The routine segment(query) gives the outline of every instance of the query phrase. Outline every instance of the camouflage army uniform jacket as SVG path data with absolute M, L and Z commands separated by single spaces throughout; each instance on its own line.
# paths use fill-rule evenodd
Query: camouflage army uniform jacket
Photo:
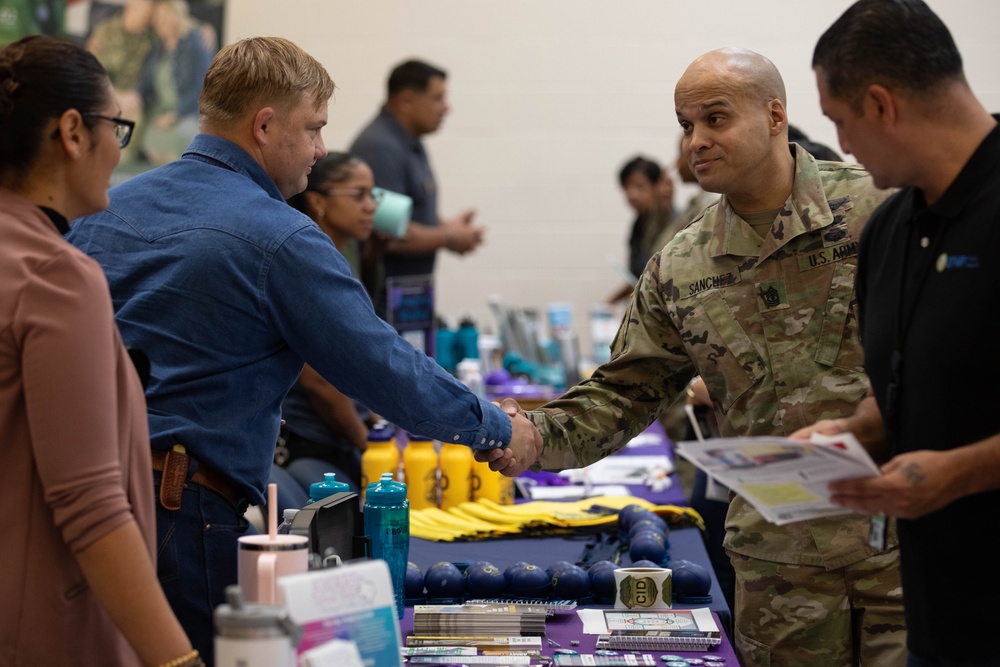
M 854 284 L 859 236 L 872 211 L 889 193 L 876 190 L 868 174 L 856 165 L 817 161 L 795 144 L 796 169 L 793 190 L 764 240 L 760 238 L 723 197 L 677 235 L 646 267 L 612 347 L 612 358 L 584 382 L 530 415 L 546 442 L 537 468 L 553 470 L 584 466 L 621 448 L 682 393 L 689 380 L 699 373 L 709 387 L 722 436 L 787 435 L 818 420 L 849 415 L 868 390 L 858 329 Z M 728 513 L 726 547 L 739 553 L 769 561 L 838 568 L 878 553 L 867 546 L 869 520 L 855 515 L 799 522 L 779 527 L 769 524 L 738 495 Z M 888 545 L 896 544 L 893 530 Z

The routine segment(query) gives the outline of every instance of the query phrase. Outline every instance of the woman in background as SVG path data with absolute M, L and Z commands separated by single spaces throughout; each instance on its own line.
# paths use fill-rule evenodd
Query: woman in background
M 155 525 L 146 411 L 141 384 L 116 327 L 106 281 L 99 265 L 62 239 L 70 220 L 106 208 L 108 182 L 134 126 L 122 118 L 106 73 L 93 55 L 67 41 L 32 35 L 0 49 L 0 263 L 0 508 L 0 665 L 202 665 L 159 588 L 154 565 Z
M 283 449 L 279 449 L 281 462 L 303 486 L 322 480 L 322 472 L 338 472 L 338 481 L 348 482 L 356 490 L 361 482 L 361 455 L 366 447 L 369 423 L 374 418 L 363 406 L 357 405 L 307 365 L 282 405 L 282 416 L 285 421 L 282 431 Z M 358 247 L 372 236 L 373 218 L 377 205 L 372 171 L 365 162 L 347 153 L 331 153 L 316 162 L 309 176 L 306 191 L 290 198 L 289 203 L 313 219 L 346 258 L 355 276 L 360 279 L 363 267 Z M 380 244 L 376 241 L 366 244 L 366 251 Z
M 147 159 L 156 167 L 179 158 L 198 131 L 198 102 L 205 76 L 211 61 L 211 55 L 206 45 L 203 32 L 190 15 L 187 0 L 159 0 L 153 5 L 152 28 L 159 39 L 148 56 L 139 85 L 139 90 L 143 99 L 146 126 L 143 134 L 142 149 Z

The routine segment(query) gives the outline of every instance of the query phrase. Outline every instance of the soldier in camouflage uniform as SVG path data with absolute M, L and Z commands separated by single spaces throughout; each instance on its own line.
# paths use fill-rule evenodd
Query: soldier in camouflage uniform
M 690 66 L 674 90 L 678 116 L 696 176 L 704 189 L 724 195 L 648 262 L 612 348 L 612 359 L 566 395 L 529 414 L 546 441 L 537 468 L 553 470 L 584 466 L 617 450 L 643 429 L 700 373 L 707 384 L 723 436 L 786 435 L 821 418 L 849 415 L 868 390 L 858 333 L 854 285 L 858 239 L 868 217 L 885 196 L 859 166 L 817 161 L 796 145 L 787 143 L 784 85 L 771 61 L 751 52 L 729 49 L 705 54 Z M 736 495 L 728 513 L 726 546 L 736 567 L 735 644 L 744 665 L 902 665 L 905 661 L 905 630 L 895 534 L 891 528 L 884 550 L 868 546 L 869 520 L 855 515 L 799 522 L 779 527 L 768 523 L 742 498 Z

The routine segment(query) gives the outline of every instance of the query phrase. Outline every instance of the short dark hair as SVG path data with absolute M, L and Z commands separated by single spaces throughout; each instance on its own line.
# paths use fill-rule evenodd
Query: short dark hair
M 69 109 L 75 109 L 82 114 L 85 125 L 92 126 L 88 114 L 98 113 L 110 100 L 110 84 L 107 74 L 95 56 L 69 40 L 43 35 L 32 35 L 0 48 L 0 169 L 16 173 L 26 169 L 32 165 L 40 150 L 45 126 Z
M 850 104 L 856 111 L 860 111 L 860 100 L 868 86 L 875 83 L 911 92 L 922 93 L 934 90 L 943 82 L 963 79 L 962 60 L 951 34 L 943 22 L 922 0 L 857 0 L 820 38 L 814 50 L 812 66 L 822 68 L 825 81 L 831 95 Z
M 628 161 L 619 171 L 619 179 L 620 185 L 624 188 L 627 180 L 633 173 L 637 172 L 641 173 L 647 177 L 651 183 L 655 184 L 660 178 L 662 171 L 661 167 L 654 161 L 642 156 L 636 156 Z
M 287 201 L 292 206 L 309 217 L 313 217 L 313 213 L 306 196 L 307 191 L 321 192 L 328 184 L 346 182 L 351 177 L 354 167 L 364 163 L 361 159 L 351 153 L 339 152 L 331 152 L 315 162 L 309 175 L 306 190 L 291 197 Z
M 410 60 L 397 65 L 391 72 L 387 83 L 388 94 L 390 98 L 405 90 L 412 90 L 423 92 L 427 90 L 430 80 L 435 77 L 443 79 L 447 78 L 446 72 L 425 62 L 417 60 Z

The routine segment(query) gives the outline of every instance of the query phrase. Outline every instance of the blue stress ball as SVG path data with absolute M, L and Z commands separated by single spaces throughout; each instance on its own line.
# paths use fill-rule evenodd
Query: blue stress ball
M 636 514 L 640 514 L 644 512 L 648 512 L 648 510 L 640 505 L 636 504 L 630 504 L 620 510 L 618 516 L 618 523 L 619 531 L 624 534 L 627 534 Z
M 614 572 L 618 567 L 609 561 L 599 561 L 591 566 L 589 570 L 590 587 L 593 594 L 600 598 L 614 598 L 616 585 L 615 583 Z
M 489 565 L 493 565 L 489 561 L 481 560 L 477 560 L 466 566 L 466 570 L 471 567 L 475 567 Z
M 427 592 L 428 598 L 460 598 L 464 590 L 465 582 L 463 575 L 453 563 L 443 561 L 434 564 L 427 570 L 424 581 Z
M 565 560 L 561 560 L 557 561 L 546 568 L 546 572 L 550 578 L 554 575 L 564 570 L 575 566 L 574 564 Z
M 649 531 L 644 531 L 636 535 L 630 542 L 629 554 L 633 562 L 640 560 L 648 560 L 658 564 L 663 560 L 666 554 L 666 547 L 664 538 L 657 533 Z
M 558 599 L 574 599 L 582 597 L 588 594 L 590 587 L 590 580 L 587 572 L 578 566 L 572 564 L 565 568 L 555 571 L 551 577 L 551 584 L 552 594 Z
M 547 596 L 550 585 L 549 575 L 542 569 L 536 565 L 528 564 L 521 566 L 515 566 L 511 576 L 510 590 L 513 595 L 526 598 L 543 598 Z
M 667 532 L 668 526 L 666 520 L 650 510 L 644 510 L 634 515 L 630 524 L 630 528 L 641 521 L 655 523 L 663 532 Z
M 404 597 L 407 599 L 414 599 L 423 597 L 424 587 L 424 575 L 416 564 L 408 561 L 404 583 Z
M 469 566 L 464 573 L 466 590 L 472 598 L 497 598 L 503 595 L 506 585 L 505 576 L 496 566 L 487 562 L 478 562 Z
M 632 523 L 628 533 L 630 541 L 641 532 L 655 532 L 665 538 L 669 535 L 665 523 L 658 523 L 647 518 L 643 518 Z
M 516 569 L 521 568 L 530 564 L 525 561 L 518 561 L 513 564 L 507 567 L 504 571 L 504 575 L 507 588 L 510 589 L 512 580 L 513 574 Z
M 632 563 L 631 567 L 644 568 L 661 568 L 660 562 L 654 562 L 650 560 L 644 559 L 640 559 Z
M 672 589 L 675 594 L 682 596 L 705 596 L 709 594 L 711 587 L 711 576 L 707 569 L 699 564 L 684 560 L 670 561 L 669 567 L 672 571 Z

